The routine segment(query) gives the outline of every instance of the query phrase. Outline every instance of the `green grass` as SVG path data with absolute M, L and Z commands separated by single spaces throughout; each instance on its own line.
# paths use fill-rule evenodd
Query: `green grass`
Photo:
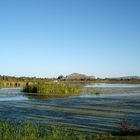
M 4 87 L 4 83 L 0 81 L 0 88 L 3 87 Z
M 67 132 L 67 130 L 59 128 L 55 126 L 50 127 L 38 125 L 38 124 L 29 123 L 25 123 L 19 124 L 13 123 L 6 121 L 0 121 L 0 140 L 57 140 L 65 139 L 69 140 L 69 138 L 71 134 Z M 79 139 L 79 137 L 75 136 L 74 135 L 75 139 Z
M 81 87 L 78 85 L 74 85 L 66 84 L 59 82 L 45 82 L 41 83 L 38 83 L 26 86 L 25 88 L 24 86 L 23 92 L 32 93 L 34 93 L 36 95 L 71 95 L 75 94 L 76 95 L 81 93 Z
M 18 124 L 16 123 L 12 123 L 8 121 L 0 121 L 0 140 L 140 140 L 140 135 L 134 136 L 114 136 L 110 134 L 100 134 L 92 136 L 88 136 L 80 135 L 78 133 L 78 135 L 71 131 L 66 129 L 55 126 L 49 126 L 36 124 L 30 123 L 22 123 Z

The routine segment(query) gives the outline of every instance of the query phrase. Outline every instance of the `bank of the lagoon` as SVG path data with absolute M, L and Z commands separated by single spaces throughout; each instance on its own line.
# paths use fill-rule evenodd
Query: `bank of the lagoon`
M 124 135 L 124 133 L 114 134 L 102 134 L 90 135 L 86 135 L 78 134 L 78 135 L 69 129 L 65 129 L 61 127 L 55 126 L 51 126 L 43 125 L 35 123 L 31 123 L 27 122 L 17 123 L 8 121 L 4 121 L 0 120 L 0 139 L 3 140 L 139 140 L 140 138 L 140 131 L 133 133 L 128 132 L 126 133 L 130 135 Z
M 117 93 L 117 94 L 114 93 L 110 94 L 108 93 L 96 95 L 97 94 L 88 94 L 83 92 L 82 95 L 76 95 L 66 97 L 50 98 L 36 98 L 25 95 L 20 89 L 12 88 L 4 89 L 0 89 L 0 118 L 6 120 L 13 121 L 17 123 L 27 121 L 25 122 L 30 122 L 37 123 L 49 126 L 52 125 L 58 126 L 58 127 L 72 130 L 74 133 L 82 135 L 91 135 L 108 133 L 119 132 L 120 128 L 120 122 L 126 117 L 129 122 L 135 126 L 139 127 L 140 119 L 140 91 L 136 93 L 134 88 L 138 89 L 139 85 L 134 85 L 129 87 L 122 85 L 122 89 L 127 88 L 132 88 L 131 92 L 122 94 Z M 106 85 L 107 89 L 110 88 L 109 85 Z M 114 88 L 121 88 L 120 86 Z M 90 86 L 92 85 L 87 85 Z

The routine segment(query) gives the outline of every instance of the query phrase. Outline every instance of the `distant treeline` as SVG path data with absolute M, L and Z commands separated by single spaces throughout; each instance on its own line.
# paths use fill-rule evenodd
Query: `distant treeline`
M 140 83 L 140 79 L 134 78 L 108 78 L 102 79 L 98 78 L 94 80 L 96 81 L 95 82 L 109 83 Z
M 29 77 L 19 77 L 0 75 L 0 87 L 15 87 L 26 86 L 33 83 L 33 84 L 36 83 L 41 82 L 45 83 L 43 82 L 53 81 L 70 82 L 75 83 L 79 82 L 84 83 L 90 82 L 103 83 L 140 83 L 140 78 L 136 77 L 115 78 L 103 78 L 105 79 L 98 78 L 92 79 L 88 78 L 74 79 L 64 79 L 63 76 L 59 76 L 58 78 L 45 78 Z
M 52 81 L 54 79 L 43 78 L 29 77 L 21 77 L 7 76 L 0 76 L 0 87 L 21 87 L 26 86 L 33 83 L 40 82 L 48 81 Z
M 18 77 L 10 76 L 0 75 L 0 81 L 30 81 L 43 80 L 51 80 L 56 78 L 50 78 L 52 79 L 48 78 L 44 78 L 30 77 Z
M 76 82 L 87 83 L 92 83 L 90 82 L 95 83 L 129 83 L 132 84 L 130 83 L 134 84 L 132 83 L 137 84 L 139 84 L 140 83 L 140 79 L 119 79 L 115 78 L 117 79 L 111 78 L 113 79 L 109 78 L 101 79 L 102 78 L 99 78 L 95 79 L 85 79 L 73 80 L 69 80 L 63 79 L 59 81 L 67 82 L 78 83 Z

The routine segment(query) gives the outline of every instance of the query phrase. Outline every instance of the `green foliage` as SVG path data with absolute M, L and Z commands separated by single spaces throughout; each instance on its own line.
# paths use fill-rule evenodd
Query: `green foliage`
M 0 87 L 4 87 L 4 83 L 0 81 Z
M 80 94 L 81 92 L 81 87 L 78 85 L 74 85 L 66 84 L 58 82 L 45 82 L 41 83 L 42 82 L 35 84 L 26 86 L 23 90 L 23 92 L 32 93 L 36 93 L 38 95 L 67 95 L 76 94 Z
M 59 77 L 56 79 L 61 80 L 65 77 L 63 75 L 59 75 L 61 76 L 57 76 Z
M 0 121 L 0 140 L 85 140 L 85 137 L 81 136 L 77 136 L 73 134 L 72 134 L 66 129 L 62 129 L 58 127 L 54 126 L 49 126 L 51 127 L 46 126 L 42 126 L 35 124 L 29 123 L 25 123 L 21 124 L 11 123 L 7 121 Z
M 56 126 L 52 126 L 42 125 L 30 123 L 23 123 L 19 124 L 15 123 L 12 123 L 8 121 L 0 121 L 0 140 L 140 140 L 140 135 L 134 136 L 114 136 L 110 134 L 97 134 L 93 136 L 89 136 L 79 135 L 79 134 L 77 135 L 71 132 L 70 130 L 62 128 Z
M 33 86 L 29 86 L 29 85 L 25 87 L 24 86 L 23 92 L 28 92 L 37 93 L 37 87 L 32 85 Z

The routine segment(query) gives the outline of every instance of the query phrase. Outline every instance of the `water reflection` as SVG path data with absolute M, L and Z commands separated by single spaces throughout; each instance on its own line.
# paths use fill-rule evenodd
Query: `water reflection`
M 140 84 L 118 84 L 112 83 L 114 84 L 110 83 L 92 83 L 94 84 L 89 84 L 84 87 L 94 87 L 107 88 L 133 88 L 140 87 Z
M 3 88 L 1 89 L 0 90 L 0 101 L 15 101 L 28 100 L 28 96 L 27 98 L 21 91 L 21 88 Z

